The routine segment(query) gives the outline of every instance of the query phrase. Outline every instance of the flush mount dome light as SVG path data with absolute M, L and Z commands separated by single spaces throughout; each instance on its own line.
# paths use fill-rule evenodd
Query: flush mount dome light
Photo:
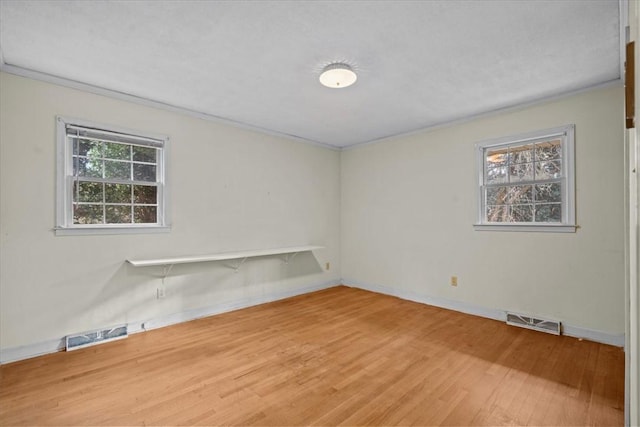
M 356 82 L 357 76 L 349 65 L 342 63 L 333 63 L 324 68 L 319 78 L 320 82 L 325 86 L 331 88 L 344 88 L 349 86 Z

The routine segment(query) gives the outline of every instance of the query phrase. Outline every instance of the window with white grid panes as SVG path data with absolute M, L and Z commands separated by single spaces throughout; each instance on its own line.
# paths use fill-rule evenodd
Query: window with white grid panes
M 574 136 L 574 126 L 561 127 L 477 144 L 479 177 L 479 207 L 477 227 L 489 226 L 493 229 L 563 231 L 575 231 L 573 168 Z
M 58 118 L 59 154 L 63 161 L 59 165 L 58 214 L 58 229 L 122 229 L 161 228 L 165 226 L 164 204 L 164 163 L 167 138 L 155 137 L 120 131 L 104 126 L 89 126 Z

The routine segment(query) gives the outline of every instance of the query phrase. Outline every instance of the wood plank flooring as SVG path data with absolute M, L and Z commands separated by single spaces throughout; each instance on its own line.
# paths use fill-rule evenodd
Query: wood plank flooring
M 128 339 L 67 353 L 63 352 L 0 366 L 0 425 L 250 425 L 273 426 L 324 425 L 623 425 L 624 354 L 620 348 L 507 326 L 502 323 L 351 288 L 335 288 L 130 336 Z

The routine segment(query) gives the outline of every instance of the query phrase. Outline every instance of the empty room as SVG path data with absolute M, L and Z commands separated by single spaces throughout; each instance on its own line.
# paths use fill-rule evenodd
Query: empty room
M 0 425 L 242 425 L 275 426 L 338 425 L 557 425 L 638 426 L 638 409 L 638 159 L 640 151 L 636 133 L 640 12 L 637 0 L 549 1 L 544 0 L 466 1 L 34 1 L 0 0 Z

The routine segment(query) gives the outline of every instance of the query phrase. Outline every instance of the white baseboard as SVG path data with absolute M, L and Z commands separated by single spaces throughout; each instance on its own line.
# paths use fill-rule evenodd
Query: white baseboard
M 141 322 L 132 322 L 128 324 L 128 333 L 132 334 L 188 321 L 217 314 L 283 299 L 316 291 L 340 285 L 340 279 L 317 284 L 303 288 L 277 292 L 252 298 L 247 298 L 193 310 L 173 314 Z M 65 348 L 65 337 L 12 348 L 0 349 L 0 365 L 60 351 Z
M 132 334 L 227 312 L 291 297 L 337 286 L 343 283 L 348 286 L 396 297 L 403 299 L 456 311 L 501 321 L 506 321 L 506 310 L 478 306 L 458 301 L 424 295 L 380 285 L 369 284 L 348 279 L 325 282 L 304 288 L 274 293 L 253 298 L 248 298 L 183 312 L 176 313 L 142 322 L 132 322 L 128 324 L 128 333 Z M 28 345 L 0 350 L 0 364 L 9 363 L 63 350 L 66 344 L 63 337 Z M 624 347 L 624 334 L 613 334 L 571 325 L 563 324 L 563 334 L 566 335 L 620 347 Z
M 506 312 L 501 310 L 482 307 L 458 301 L 436 297 L 432 297 L 408 291 L 400 290 L 387 286 L 370 284 L 343 278 L 343 285 L 353 287 L 374 292 L 397 297 L 406 300 L 448 309 L 469 314 L 501 321 L 506 321 Z
M 346 286 L 353 287 L 374 292 L 397 297 L 402 299 L 434 306 L 483 317 L 501 321 L 506 321 L 506 310 L 478 306 L 459 301 L 451 300 L 438 297 L 433 297 L 415 293 L 410 291 L 399 290 L 388 286 L 365 283 L 358 281 L 347 279 L 343 279 L 342 283 Z M 625 340 L 624 334 L 614 334 L 575 326 L 562 323 L 562 334 L 573 337 L 585 339 L 592 341 L 624 348 Z
M 39 356 L 60 351 L 64 349 L 66 344 L 65 337 L 58 339 L 54 339 L 42 342 L 11 348 L 0 350 L 0 364 L 3 364 Z
M 576 338 L 580 338 L 611 345 L 618 347 L 625 347 L 625 337 L 624 333 L 620 334 L 615 334 L 594 330 L 584 328 L 571 325 L 563 324 L 562 327 L 562 334 Z
M 129 324 L 129 333 L 135 333 L 159 328 L 188 321 L 258 305 L 299 295 L 305 294 L 340 285 L 340 280 L 334 280 L 299 289 L 290 290 L 252 298 L 247 298 L 224 303 L 198 309 L 191 310 L 153 319 L 140 323 L 133 323 Z

